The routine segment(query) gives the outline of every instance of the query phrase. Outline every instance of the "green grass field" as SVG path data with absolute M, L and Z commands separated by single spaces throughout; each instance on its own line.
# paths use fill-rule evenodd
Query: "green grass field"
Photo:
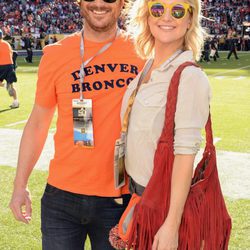
M 32 221 L 28 226 L 15 221 L 8 207 L 8 205 L 11 195 L 12 185 L 11 181 L 14 177 L 15 169 L 3 166 L 0 169 L 1 176 L 0 181 L 1 194 L 0 199 L 0 250 L 37 250 L 41 249 L 40 217 L 40 200 L 42 195 L 46 180 L 47 173 L 42 171 L 34 170 L 29 182 L 29 187 L 32 192 L 32 200 L 33 212 Z M 249 200 L 231 200 L 226 198 L 227 207 L 233 220 L 233 229 L 231 235 L 229 250 L 245 250 L 250 249 L 249 237 L 250 233 L 249 220 L 250 203 Z M 85 250 L 90 250 L 89 241 L 87 243 Z
M 221 59 L 217 62 L 208 64 L 203 62 L 201 65 L 209 77 L 212 89 L 213 97 L 211 103 L 212 117 L 214 129 L 214 136 L 221 139 L 216 145 L 218 149 L 239 152 L 246 152 L 250 153 L 250 82 L 250 53 L 240 53 L 240 60 L 235 60 L 232 56 L 230 60 L 225 59 L 226 54 L 221 52 Z M 15 110 L 11 110 L 9 106 L 12 101 L 8 95 L 4 88 L 0 88 L 0 128 L 5 128 L 22 129 L 26 125 L 24 121 L 28 119 L 34 100 L 37 75 L 37 67 L 39 59 L 36 57 L 32 65 L 25 63 L 20 56 L 17 61 L 19 66 L 17 70 L 18 81 L 17 88 L 21 105 L 19 109 Z M 14 126 L 9 127 L 8 124 L 12 124 L 17 122 L 22 122 Z M 55 123 L 51 125 L 54 127 Z
M 204 63 L 200 64 L 208 75 L 211 84 L 213 95 L 211 106 L 214 136 L 221 139 L 216 144 L 216 149 L 229 151 L 250 153 L 250 53 L 239 53 L 240 60 L 236 61 L 232 56 L 230 61 L 226 59 L 226 53 L 221 53 L 221 57 L 218 62 Z M 0 250 L 30 250 L 41 249 L 40 220 L 40 200 L 46 180 L 47 173 L 40 171 L 34 171 L 29 182 L 29 187 L 32 192 L 33 206 L 33 219 L 31 225 L 23 225 L 15 221 L 12 217 L 8 207 L 12 189 L 12 183 L 15 169 L 4 166 L 0 166 L 0 188 L 1 192 L 0 199 Z M 12 101 L 4 88 L 0 88 L 0 128 L 23 129 L 25 122 L 28 118 L 33 104 L 35 93 L 37 66 L 39 62 L 39 57 L 34 58 L 34 65 L 26 64 L 19 56 L 17 73 L 18 81 L 17 88 L 21 105 L 19 109 L 10 110 L 9 106 Z M 230 213 L 233 219 L 233 228 L 230 243 L 230 249 L 245 250 L 250 249 L 250 224 L 249 222 L 250 200 L 233 200 L 226 198 L 227 205 Z M 90 250 L 88 241 L 85 250 Z M 51 126 L 55 128 L 55 120 Z M 10 125 L 17 122 L 17 125 Z

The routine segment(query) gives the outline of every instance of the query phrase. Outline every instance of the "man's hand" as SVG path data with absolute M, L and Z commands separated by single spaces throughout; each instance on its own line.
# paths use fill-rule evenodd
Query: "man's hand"
M 16 174 L 14 182 L 14 189 L 11 200 L 9 206 L 13 213 L 14 217 L 18 220 L 23 222 L 27 224 L 31 219 L 31 202 L 30 193 L 27 187 L 28 180 L 31 173 L 37 161 L 38 160 L 47 136 L 49 127 L 56 107 L 50 108 L 45 108 L 35 104 L 33 108 L 32 112 L 24 129 L 20 145 L 19 152 Z
M 31 218 L 32 209 L 31 204 L 31 200 L 30 193 L 28 189 L 29 188 L 20 188 L 15 187 L 13 192 L 11 200 L 9 206 L 12 211 L 13 214 L 16 219 L 16 220 L 21 221 L 27 224 L 30 222 Z

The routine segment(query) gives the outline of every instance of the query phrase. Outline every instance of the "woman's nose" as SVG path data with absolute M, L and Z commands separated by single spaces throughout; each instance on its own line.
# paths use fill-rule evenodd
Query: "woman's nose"
M 169 21 L 173 19 L 172 14 L 171 16 L 171 12 L 169 8 L 166 8 L 165 15 L 164 13 L 163 19 L 167 21 Z

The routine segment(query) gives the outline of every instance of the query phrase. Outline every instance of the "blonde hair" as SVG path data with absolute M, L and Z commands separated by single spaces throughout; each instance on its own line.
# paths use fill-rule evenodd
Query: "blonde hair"
M 146 59 L 153 56 L 154 52 L 154 38 L 150 30 L 148 23 L 148 19 L 149 13 L 147 3 L 151 0 L 136 0 L 130 8 L 129 14 L 128 25 L 128 31 L 134 40 L 136 50 L 138 54 L 141 58 Z M 184 42 L 184 50 L 189 50 L 193 51 L 194 58 L 198 61 L 201 53 L 201 49 L 203 45 L 205 32 L 201 26 L 200 22 L 201 16 L 201 0 L 188 0 L 184 2 L 189 3 L 192 8 L 191 19 L 191 24 L 185 35 Z

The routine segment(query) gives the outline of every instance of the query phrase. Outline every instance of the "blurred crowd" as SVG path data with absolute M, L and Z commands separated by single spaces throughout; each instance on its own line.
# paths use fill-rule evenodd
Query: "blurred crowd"
M 202 26 L 206 28 L 208 33 L 214 35 L 220 35 L 227 34 L 230 27 L 237 35 L 242 33 L 243 26 L 243 22 L 250 22 L 250 0 L 204 0 L 202 10 L 203 8 L 203 16 L 207 18 L 202 20 Z
M 7 40 L 11 41 L 13 49 L 25 48 L 25 41 L 28 33 L 32 43 L 33 48 L 40 49 L 44 45 L 58 41 L 54 34 L 69 34 L 81 29 L 82 25 L 82 19 L 80 15 L 79 8 L 75 0 L 0 0 L 0 27 L 4 32 Z M 243 23 L 250 23 L 250 0 L 202 0 L 202 10 L 204 18 L 202 20 L 202 26 L 206 28 L 207 33 L 213 36 L 219 50 L 228 50 L 230 46 L 231 40 L 229 39 L 234 39 L 238 50 L 250 50 L 249 40 L 250 26 L 244 26 Z M 125 20 L 119 19 L 119 27 L 124 28 Z M 41 39 L 45 39 L 45 43 L 41 44 Z M 211 43 L 211 39 L 208 39 L 206 43 Z
M 75 31 L 80 29 L 82 24 L 82 20 L 80 16 L 79 8 L 75 0 L 0 0 L 0 25 L 6 34 L 10 36 L 27 34 L 32 32 L 33 36 L 44 38 L 47 34 L 53 34 L 72 33 Z

